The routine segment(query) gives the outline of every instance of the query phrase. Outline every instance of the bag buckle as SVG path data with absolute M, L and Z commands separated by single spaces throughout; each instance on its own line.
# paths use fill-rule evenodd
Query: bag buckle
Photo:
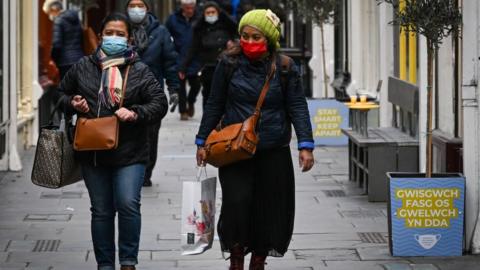
M 227 142 L 225 146 L 225 151 L 228 152 L 232 149 L 231 142 L 231 140 L 227 141 Z

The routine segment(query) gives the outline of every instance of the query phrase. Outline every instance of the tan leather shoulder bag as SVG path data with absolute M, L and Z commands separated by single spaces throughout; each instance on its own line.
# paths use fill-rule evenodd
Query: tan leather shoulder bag
M 274 57 L 270 72 L 267 77 L 259 98 L 257 102 L 254 114 L 247 119 L 242 123 L 232 124 L 218 131 L 214 129 L 209 135 L 205 144 L 205 148 L 207 155 L 206 162 L 216 167 L 221 167 L 243 160 L 252 158 L 256 151 L 256 148 L 259 140 L 256 131 L 257 122 L 260 116 L 260 111 L 270 86 L 270 82 L 276 71 L 276 62 Z
M 83 117 L 79 117 L 76 123 L 74 142 L 73 146 L 75 151 L 87 151 L 108 150 L 112 150 L 118 148 L 119 124 L 119 120 L 116 115 L 104 117 L 99 117 L 100 111 L 100 102 L 98 105 L 98 113 L 97 118 L 90 119 Z M 122 89 L 122 95 L 119 107 L 123 107 L 124 100 L 130 67 L 129 64 L 126 71 Z

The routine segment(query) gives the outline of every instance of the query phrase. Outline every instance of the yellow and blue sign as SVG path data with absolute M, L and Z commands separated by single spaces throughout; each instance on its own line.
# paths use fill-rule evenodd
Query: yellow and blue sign
M 349 114 L 348 107 L 344 105 L 344 104 L 333 99 L 314 99 L 312 100 L 308 100 L 308 104 L 313 131 L 313 134 L 315 145 L 319 145 L 340 146 L 348 144 L 348 138 L 342 134 L 342 129 L 348 128 L 348 118 Z
M 464 206 L 465 190 L 465 180 L 460 174 L 442 175 L 443 177 L 424 178 L 419 175 L 411 177 L 407 174 L 389 174 L 389 216 L 390 248 L 393 256 L 461 256 L 463 251 Z

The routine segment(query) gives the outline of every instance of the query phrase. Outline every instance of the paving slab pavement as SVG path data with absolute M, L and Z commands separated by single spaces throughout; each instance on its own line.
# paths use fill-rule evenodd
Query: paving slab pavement
M 290 270 L 435 270 L 469 270 L 480 269 L 480 257 L 466 256 L 455 258 L 396 258 L 388 254 L 386 203 L 369 203 L 362 190 L 348 180 L 347 147 L 318 147 L 315 152 L 316 165 L 310 173 L 302 173 L 296 167 L 296 211 L 295 230 L 289 250 L 283 258 L 268 258 L 267 269 Z M 24 171 L 0 173 L 0 270 L 59 270 L 96 269 L 90 234 L 90 216 L 88 192 L 82 182 L 57 190 L 51 190 L 34 186 L 30 181 L 30 172 L 35 149 L 29 149 L 24 159 Z M 180 256 L 180 237 L 181 195 L 182 181 L 193 179 L 196 174 L 193 139 L 199 124 L 199 116 L 186 122 L 180 122 L 177 114 L 167 116 L 160 131 L 158 162 L 152 178 L 155 186 L 142 190 L 142 206 L 143 222 L 138 270 L 191 269 L 227 270 L 228 263 L 223 259 L 217 239 L 211 250 L 196 256 Z M 221 191 L 218 184 L 217 206 L 221 206 Z M 209 166 L 208 175 L 215 176 L 217 171 Z M 298 153 L 293 152 L 294 163 L 298 158 Z

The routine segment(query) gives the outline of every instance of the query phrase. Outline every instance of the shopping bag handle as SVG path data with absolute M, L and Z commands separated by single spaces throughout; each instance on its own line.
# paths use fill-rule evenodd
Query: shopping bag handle
M 208 178 L 207 169 L 206 171 L 206 166 L 200 166 L 200 168 L 199 166 L 197 170 L 197 174 L 196 178 L 199 183 L 201 180 L 200 181 L 202 174 L 203 171 L 205 173 L 205 177 Z

